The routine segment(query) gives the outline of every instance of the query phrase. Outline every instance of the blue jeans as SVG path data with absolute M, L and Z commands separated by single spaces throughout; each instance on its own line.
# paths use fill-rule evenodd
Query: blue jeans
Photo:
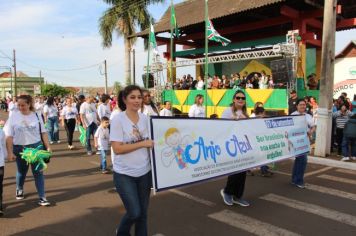
M 346 137 L 344 135 L 342 142 L 342 156 L 347 157 L 349 157 L 350 156 L 349 151 L 349 145 L 351 145 L 351 155 L 352 157 L 356 157 L 356 138 L 352 138 Z
M 114 172 L 113 178 L 117 191 L 121 198 L 126 210 L 126 214 L 122 218 L 119 226 L 117 232 L 117 236 L 129 236 L 132 225 L 135 224 L 135 236 L 147 236 L 147 213 L 150 195 L 150 190 L 152 183 L 151 172 L 139 177 L 133 177 L 121 174 Z
M 100 170 L 106 170 L 107 166 L 106 155 L 106 150 L 100 150 L 101 164 L 100 168 L 102 169 Z
M 59 130 L 58 117 L 56 116 L 54 117 L 49 117 L 48 119 L 48 123 L 49 141 L 51 142 L 55 142 L 59 140 Z
M 16 189 L 19 190 L 23 190 L 23 188 L 25 180 L 29 167 L 29 166 L 26 161 L 21 158 L 21 154 L 20 154 L 23 150 L 23 149 L 27 147 L 32 148 L 36 148 L 41 144 L 43 143 L 39 142 L 34 144 L 24 146 L 20 145 L 14 145 L 13 148 L 13 152 L 16 157 L 17 172 L 16 175 Z M 35 184 L 38 194 L 40 198 L 45 198 L 44 176 L 42 170 L 37 170 L 35 169 L 37 164 L 35 163 L 36 164 L 31 164 L 31 167 L 33 175 L 35 180 Z
M 303 185 L 304 183 L 304 174 L 306 169 L 307 163 L 307 154 L 305 154 L 295 158 L 292 175 L 292 183 L 299 185 Z
M 86 148 L 88 152 L 92 150 L 90 142 L 91 134 L 93 137 L 98 127 L 96 123 L 94 122 L 90 124 L 86 129 Z

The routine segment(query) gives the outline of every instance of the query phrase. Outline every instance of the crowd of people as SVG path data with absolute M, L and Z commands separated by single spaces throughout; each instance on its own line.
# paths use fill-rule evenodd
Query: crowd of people
M 267 75 L 266 72 L 262 70 L 261 72 L 249 74 L 246 70 L 241 76 L 239 72 L 229 75 L 231 76 L 226 75 L 218 76 L 220 75 L 208 76 L 207 87 L 209 89 L 260 89 L 275 88 L 282 87 L 284 84 L 274 83 L 273 79 L 271 75 Z M 189 74 L 184 76 L 181 78 L 177 78 L 176 82 L 171 86 L 168 82 L 166 85 L 166 89 L 185 90 L 205 90 L 205 82 L 203 76 L 199 76 L 195 79 Z
M 173 116 L 172 105 L 169 101 L 164 101 L 161 107 L 156 105 L 151 98 L 150 91 L 142 89 L 135 85 L 128 85 L 116 96 L 110 96 L 106 94 L 99 96 L 71 96 L 64 98 L 44 97 L 38 96 L 33 99 L 30 95 L 21 95 L 12 99 L 8 104 L 9 117 L 4 127 L 0 132 L 0 214 L 3 214 L 2 195 L 2 184 L 4 172 L 5 158 L 16 161 L 17 170 L 16 177 L 16 199 L 20 200 L 25 197 L 24 185 L 27 173 L 30 165 L 34 177 L 39 199 L 38 204 L 42 206 L 51 205 L 45 194 L 45 183 L 43 171 L 37 168 L 33 164 L 29 165 L 21 158 L 21 154 L 25 148 L 40 148 L 51 152 L 51 146 L 60 143 L 59 134 L 59 125 L 64 126 L 67 136 L 68 149 L 72 150 L 76 148 L 73 144 L 73 134 L 78 126 L 85 128 L 85 147 L 87 155 L 100 154 L 100 170 L 104 174 L 113 172 L 113 180 L 117 191 L 124 204 L 126 211 L 117 229 L 117 235 L 129 235 L 131 227 L 135 225 L 136 235 L 147 235 L 147 212 L 151 186 L 151 167 L 148 149 L 153 147 L 154 141 L 150 139 L 148 123 L 148 116 Z M 342 151 L 343 161 L 348 157 L 355 159 L 356 139 L 356 119 L 354 114 L 356 107 L 356 95 L 352 103 L 347 99 L 347 95 L 343 94 L 334 104 L 335 108 L 334 115 L 337 147 Z M 302 115 L 306 117 L 309 139 L 313 140 L 315 132 L 318 106 L 315 98 L 309 97 L 298 99 L 296 92 L 292 90 L 289 101 L 289 115 Z M 259 118 L 267 117 L 262 101 L 256 103 L 251 116 L 247 115 L 246 104 L 246 94 L 241 90 L 237 90 L 231 100 L 231 106 L 226 108 L 223 112 L 221 118 L 238 120 L 252 117 Z M 229 206 L 236 204 L 247 207 L 251 204 L 243 198 L 247 171 L 228 176 L 226 184 L 220 192 L 224 203 Z M 296 158 L 292 172 L 291 184 L 304 189 L 304 174 L 307 164 L 307 154 Z M 206 117 L 203 95 L 198 94 L 188 113 L 188 117 Z M 261 176 L 269 176 L 273 174 L 267 166 L 261 166 L 260 171 Z M 112 170 L 108 169 L 107 156 L 111 149 Z M 214 113 L 210 118 L 219 118 Z M 94 142 L 94 149 L 91 145 L 92 137 Z M 211 86 L 221 86 L 217 82 Z M 347 147 L 351 146 L 351 156 Z

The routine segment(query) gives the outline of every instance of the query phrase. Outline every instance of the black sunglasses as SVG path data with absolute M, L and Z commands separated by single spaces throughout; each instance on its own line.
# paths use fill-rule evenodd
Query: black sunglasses
M 236 96 L 235 99 L 238 100 L 246 100 L 246 97 L 244 97 Z

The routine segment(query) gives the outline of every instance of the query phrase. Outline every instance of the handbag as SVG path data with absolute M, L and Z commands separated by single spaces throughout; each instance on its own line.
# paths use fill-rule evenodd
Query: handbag
M 41 141 L 43 145 L 43 148 L 45 148 L 44 143 L 42 136 L 42 130 L 41 125 L 38 114 L 35 112 L 38 122 L 39 126 L 39 130 Z M 46 163 L 49 163 L 50 162 L 50 158 L 46 159 L 44 159 L 45 164 Z

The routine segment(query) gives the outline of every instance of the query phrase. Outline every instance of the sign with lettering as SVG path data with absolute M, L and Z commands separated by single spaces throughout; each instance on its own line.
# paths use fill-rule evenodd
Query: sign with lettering
M 307 124 L 304 116 L 283 116 L 281 117 L 241 120 L 209 119 L 195 119 L 160 117 L 151 117 L 150 123 L 151 131 L 151 137 L 155 143 L 152 153 L 152 170 L 155 190 L 159 191 L 213 178 L 238 172 L 303 154 L 309 153 L 310 145 L 307 133 Z

